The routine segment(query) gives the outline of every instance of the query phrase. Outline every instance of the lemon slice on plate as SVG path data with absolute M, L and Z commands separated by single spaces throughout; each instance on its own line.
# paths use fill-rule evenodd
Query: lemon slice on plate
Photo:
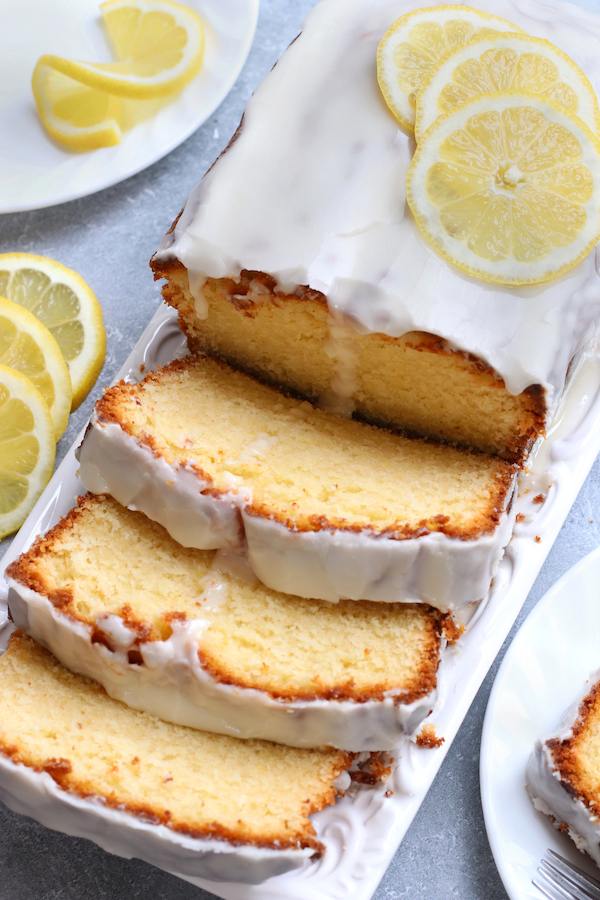
M 410 132 L 414 130 L 416 95 L 422 81 L 450 50 L 461 44 L 481 36 L 509 32 L 523 32 L 520 28 L 508 21 L 467 6 L 457 5 L 446 5 L 415 10 L 398 19 L 388 30 L 379 45 L 377 57 L 377 70 L 379 85 L 388 106 L 401 124 Z
M 600 142 L 581 120 L 553 102 L 534 95 L 507 92 L 482 94 L 438 119 L 423 135 L 407 174 L 407 199 L 421 233 L 444 257 L 467 272 L 495 283 L 520 284 L 545 282 L 571 269 L 590 252 L 600 237 Z
M 484 37 L 455 48 L 422 81 L 417 97 L 415 135 L 418 141 L 424 132 L 439 116 L 452 110 L 459 104 L 484 92 L 516 90 L 539 94 L 556 102 L 581 118 L 596 135 L 600 132 L 600 112 L 594 90 L 585 75 L 568 56 L 548 41 L 523 34 L 505 34 Z
M 100 372 L 105 356 L 106 338 L 101 307 L 92 291 L 78 274 L 50 258 L 23 253 L 0 254 L 0 294 L 26 308 L 46 326 L 56 340 L 69 369 L 73 392 L 72 409 L 76 409 L 88 394 Z
M 51 137 L 74 150 L 86 151 L 118 144 L 121 138 L 121 102 L 119 98 L 94 89 L 73 79 L 44 62 L 47 57 L 42 57 L 36 65 L 32 79 L 32 89 L 41 121 Z
M 51 476 L 55 454 L 54 428 L 51 416 L 42 396 L 26 376 L 0 363 L 0 539 L 18 529 L 34 505 Z
M 56 341 L 50 332 L 32 313 L 10 300 L 0 297 L 0 363 L 18 370 L 27 377 L 41 393 L 52 417 L 56 440 L 60 438 L 66 427 L 71 408 L 72 392 L 69 371 Z
M 43 55 L 38 63 L 97 91 L 133 99 L 148 99 L 168 96 L 180 90 L 188 84 L 201 68 L 204 52 L 204 29 L 200 17 L 190 8 L 168 0 L 111 0 L 100 7 L 104 21 L 119 62 L 103 64 L 70 60 L 50 55 Z

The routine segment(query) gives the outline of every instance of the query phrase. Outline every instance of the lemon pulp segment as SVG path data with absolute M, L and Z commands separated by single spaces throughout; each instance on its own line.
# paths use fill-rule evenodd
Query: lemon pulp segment
M 418 141 L 426 129 L 441 115 L 481 93 L 515 90 L 538 94 L 552 100 L 580 117 L 596 135 L 600 130 L 600 112 L 593 88 L 584 74 L 569 57 L 548 41 L 521 34 L 506 34 L 485 37 L 458 47 L 448 53 L 438 66 L 425 77 L 418 92 L 415 131 Z
M 417 92 L 423 80 L 450 50 L 470 40 L 490 34 L 523 31 L 519 27 L 508 21 L 466 6 L 449 5 L 416 10 L 400 18 L 389 28 L 379 45 L 377 57 L 377 70 L 379 84 L 387 104 L 400 123 L 412 133 L 414 127 Z
M 481 95 L 439 118 L 423 136 L 407 174 L 407 199 L 421 232 L 442 255 L 468 272 L 493 282 L 512 284 L 536 283 L 549 280 L 573 267 L 591 250 L 600 236 L 600 143 L 583 122 L 551 101 L 532 95 L 507 92 Z
M 48 407 L 53 420 L 56 440 L 60 438 L 66 427 L 72 403 L 72 391 L 70 377 L 67 366 L 55 339 L 45 326 L 33 315 L 21 306 L 0 296 L 0 363 L 15 369 L 26 375 L 42 395 Z
M 101 307 L 92 291 L 79 275 L 56 261 L 44 257 L 23 253 L 0 254 L 0 294 L 19 304 L 36 316 L 48 329 L 55 339 L 67 364 L 71 378 L 73 394 L 72 409 L 77 408 L 92 387 L 101 369 L 105 357 L 106 338 Z
M 94 89 L 55 69 L 52 65 L 53 57 L 43 56 L 37 63 L 32 80 L 32 88 L 41 121 L 48 132 L 54 139 L 74 150 L 86 151 L 119 143 L 121 136 L 121 102 L 119 98 Z
M 52 475 L 55 452 L 54 428 L 49 411 L 40 393 L 26 377 L 19 372 L 0 364 L 0 539 L 14 531 L 22 524 Z

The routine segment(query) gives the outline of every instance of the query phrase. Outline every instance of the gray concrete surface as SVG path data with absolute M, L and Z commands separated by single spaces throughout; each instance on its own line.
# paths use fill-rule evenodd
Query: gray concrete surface
M 108 340 L 107 361 L 93 392 L 73 416 L 58 448 L 58 463 L 85 422 L 103 385 L 110 381 L 134 345 L 159 302 L 159 287 L 153 283 L 147 262 L 189 192 L 225 144 L 235 128 L 251 92 L 299 30 L 304 15 L 313 6 L 313 0 L 262 0 L 259 24 L 251 54 L 234 89 L 211 118 L 194 135 L 164 159 L 133 178 L 93 196 L 50 209 L 0 216 L 0 252 L 22 251 L 51 256 L 76 270 L 94 289 L 104 309 Z M 448 900 L 504 900 L 507 896 L 493 862 L 485 830 L 480 801 L 478 767 L 482 723 L 493 678 L 506 647 L 528 611 L 563 573 L 600 543 L 600 464 L 597 460 L 537 580 L 518 621 L 477 696 L 429 794 L 375 894 L 375 900 Z M 89 842 L 65 837 L 0 807 L 0 900 L 132 900 L 152 897 L 167 900 L 209 900 L 212 896 L 139 861 L 126 861 L 107 855 Z M 584 0 L 580 5 L 600 11 L 599 0 Z M 0 556 L 10 542 L 0 542 Z

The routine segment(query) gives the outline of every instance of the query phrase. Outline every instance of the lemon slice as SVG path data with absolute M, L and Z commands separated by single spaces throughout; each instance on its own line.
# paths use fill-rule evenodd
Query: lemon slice
M 121 136 L 121 99 L 89 87 L 64 74 L 44 61 L 51 57 L 42 57 L 36 65 L 32 79 L 32 89 L 41 121 L 51 137 L 74 150 L 86 151 L 119 143 Z
M 201 19 L 194 11 L 171 0 L 111 0 L 99 6 L 118 60 L 114 63 L 98 64 L 70 60 L 50 55 L 42 56 L 39 63 L 91 88 L 112 95 L 134 99 L 149 99 L 171 95 L 186 86 L 201 68 L 204 52 L 204 30 Z
M 480 95 L 438 119 L 423 135 L 407 174 L 407 199 L 423 236 L 448 260 L 469 273 L 497 283 L 520 284 L 545 282 L 571 269 L 594 247 L 600 236 L 600 142 L 579 118 L 566 112 L 558 104 L 535 95 L 508 92 Z
M 25 375 L 0 363 L 0 539 L 18 529 L 32 508 L 51 477 L 55 454 L 54 429 L 50 413 L 40 393 Z
M 600 130 L 600 112 L 594 90 L 585 75 L 568 56 L 548 41 L 523 34 L 506 34 L 484 37 L 455 48 L 422 81 L 417 97 L 415 135 L 418 141 L 426 129 L 442 114 L 449 112 L 459 104 L 484 92 L 514 90 L 537 94 L 550 99 L 579 116 L 596 135 Z
M 71 408 L 72 392 L 69 371 L 56 341 L 46 327 L 30 312 L 12 301 L 0 296 L 0 363 L 17 370 L 29 378 L 42 395 L 49 409 L 53 421 L 56 440 L 60 438 L 66 427 Z
M 92 291 L 79 275 L 56 261 L 44 257 L 23 253 L 0 254 L 0 294 L 24 307 L 36 316 L 48 329 L 56 340 L 69 369 L 73 392 L 72 409 L 76 409 L 90 391 L 101 369 L 105 357 L 106 340 L 101 307 Z
M 377 57 L 377 69 L 379 85 L 387 104 L 400 123 L 411 133 L 414 128 L 417 92 L 424 77 L 437 66 L 443 57 L 456 46 L 481 36 L 509 32 L 523 32 L 520 28 L 508 21 L 467 6 L 457 5 L 446 5 L 415 10 L 398 19 L 388 30 L 379 45 Z

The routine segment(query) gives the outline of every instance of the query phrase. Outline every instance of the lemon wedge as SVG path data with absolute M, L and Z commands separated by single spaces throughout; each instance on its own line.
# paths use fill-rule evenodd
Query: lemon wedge
M 91 289 L 78 274 L 52 259 L 24 253 L 0 254 L 0 294 L 27 309 L 46 326 L 55 339 L 68 366 L 73 390 L 72 409 L 76 409 L 90 391 L 102 367 L 105 355 L 106 338 L 101 307 Z
M 32 79 L 32 90 L 42 124 L 54 139 L 74 150 L 85 151 L 118 144 L 121 138 L 121 102 L 119 98 L 94 89 L 64 74 L 45 61 L 51 57 L 42 57 L 36 65 Z
M 594 91 L 586 76 L 568 56 L 548 41 L 523 34 L 505 34 L 480 38 L 455 48 L 422 81 L 417 97 L 415 135 L 418 141 L 424 132 L 439 116 L 452 110 L 459 104 L 484 92 L 514 90 L 537 94 L 550 99 L 579 116 L 596 135 L 600 132 L 600 111 Z
M 0 364 L 0 539 L 18 529 L 34 505 L 51 476 L 55 454 L 54 428 L 51 416 L 42 396 L 26 376 L 15 370 Z
M 201 68 L 204 52 L 204 29 L 201 19 L 192 9 L 169 0 L 110 0 L 99 7 L 118 61 L 105 64 L 76 61 L 46 54 L 39 59 L 38 66 L 48 68 L 98 92 L 134 99 L 149 99 L 171 95 L 186 86 Z
M 69 371 L 56 341 L 46 327 L 30 312 L 12 301 L 0 296 L 0 363 L 17 370 L 29 378 L 42 395 L 49 409 L 53 421 L 56 440 L 63 434 L 67 424 L 72 402 L 72 391 Z
M 508 32 L 523 32 L 520 28 L 508 21 L 467 6 L 457 5 L 445 5 L 415 10 L 398 19 L 388 30 L 379 44 L 377 59 L 377 72 L 379 84 L 387 105 L 401 124 L 411 133 L 414 129 L 417 92 L 425 76 L 434 69 L 448 52 L 457 46 L 478 37 Z
M 588 254 L 600 237 L 600 142 L 580 119 L 553 102 L 535 95 L 507 92 L 482 94 L 438 119 L 423 135 L 407 174 L 407 199 L 422 235 L 447 259 L 465 271 L 495 283 L 520 284 L 545 282 L 569 270 Z

